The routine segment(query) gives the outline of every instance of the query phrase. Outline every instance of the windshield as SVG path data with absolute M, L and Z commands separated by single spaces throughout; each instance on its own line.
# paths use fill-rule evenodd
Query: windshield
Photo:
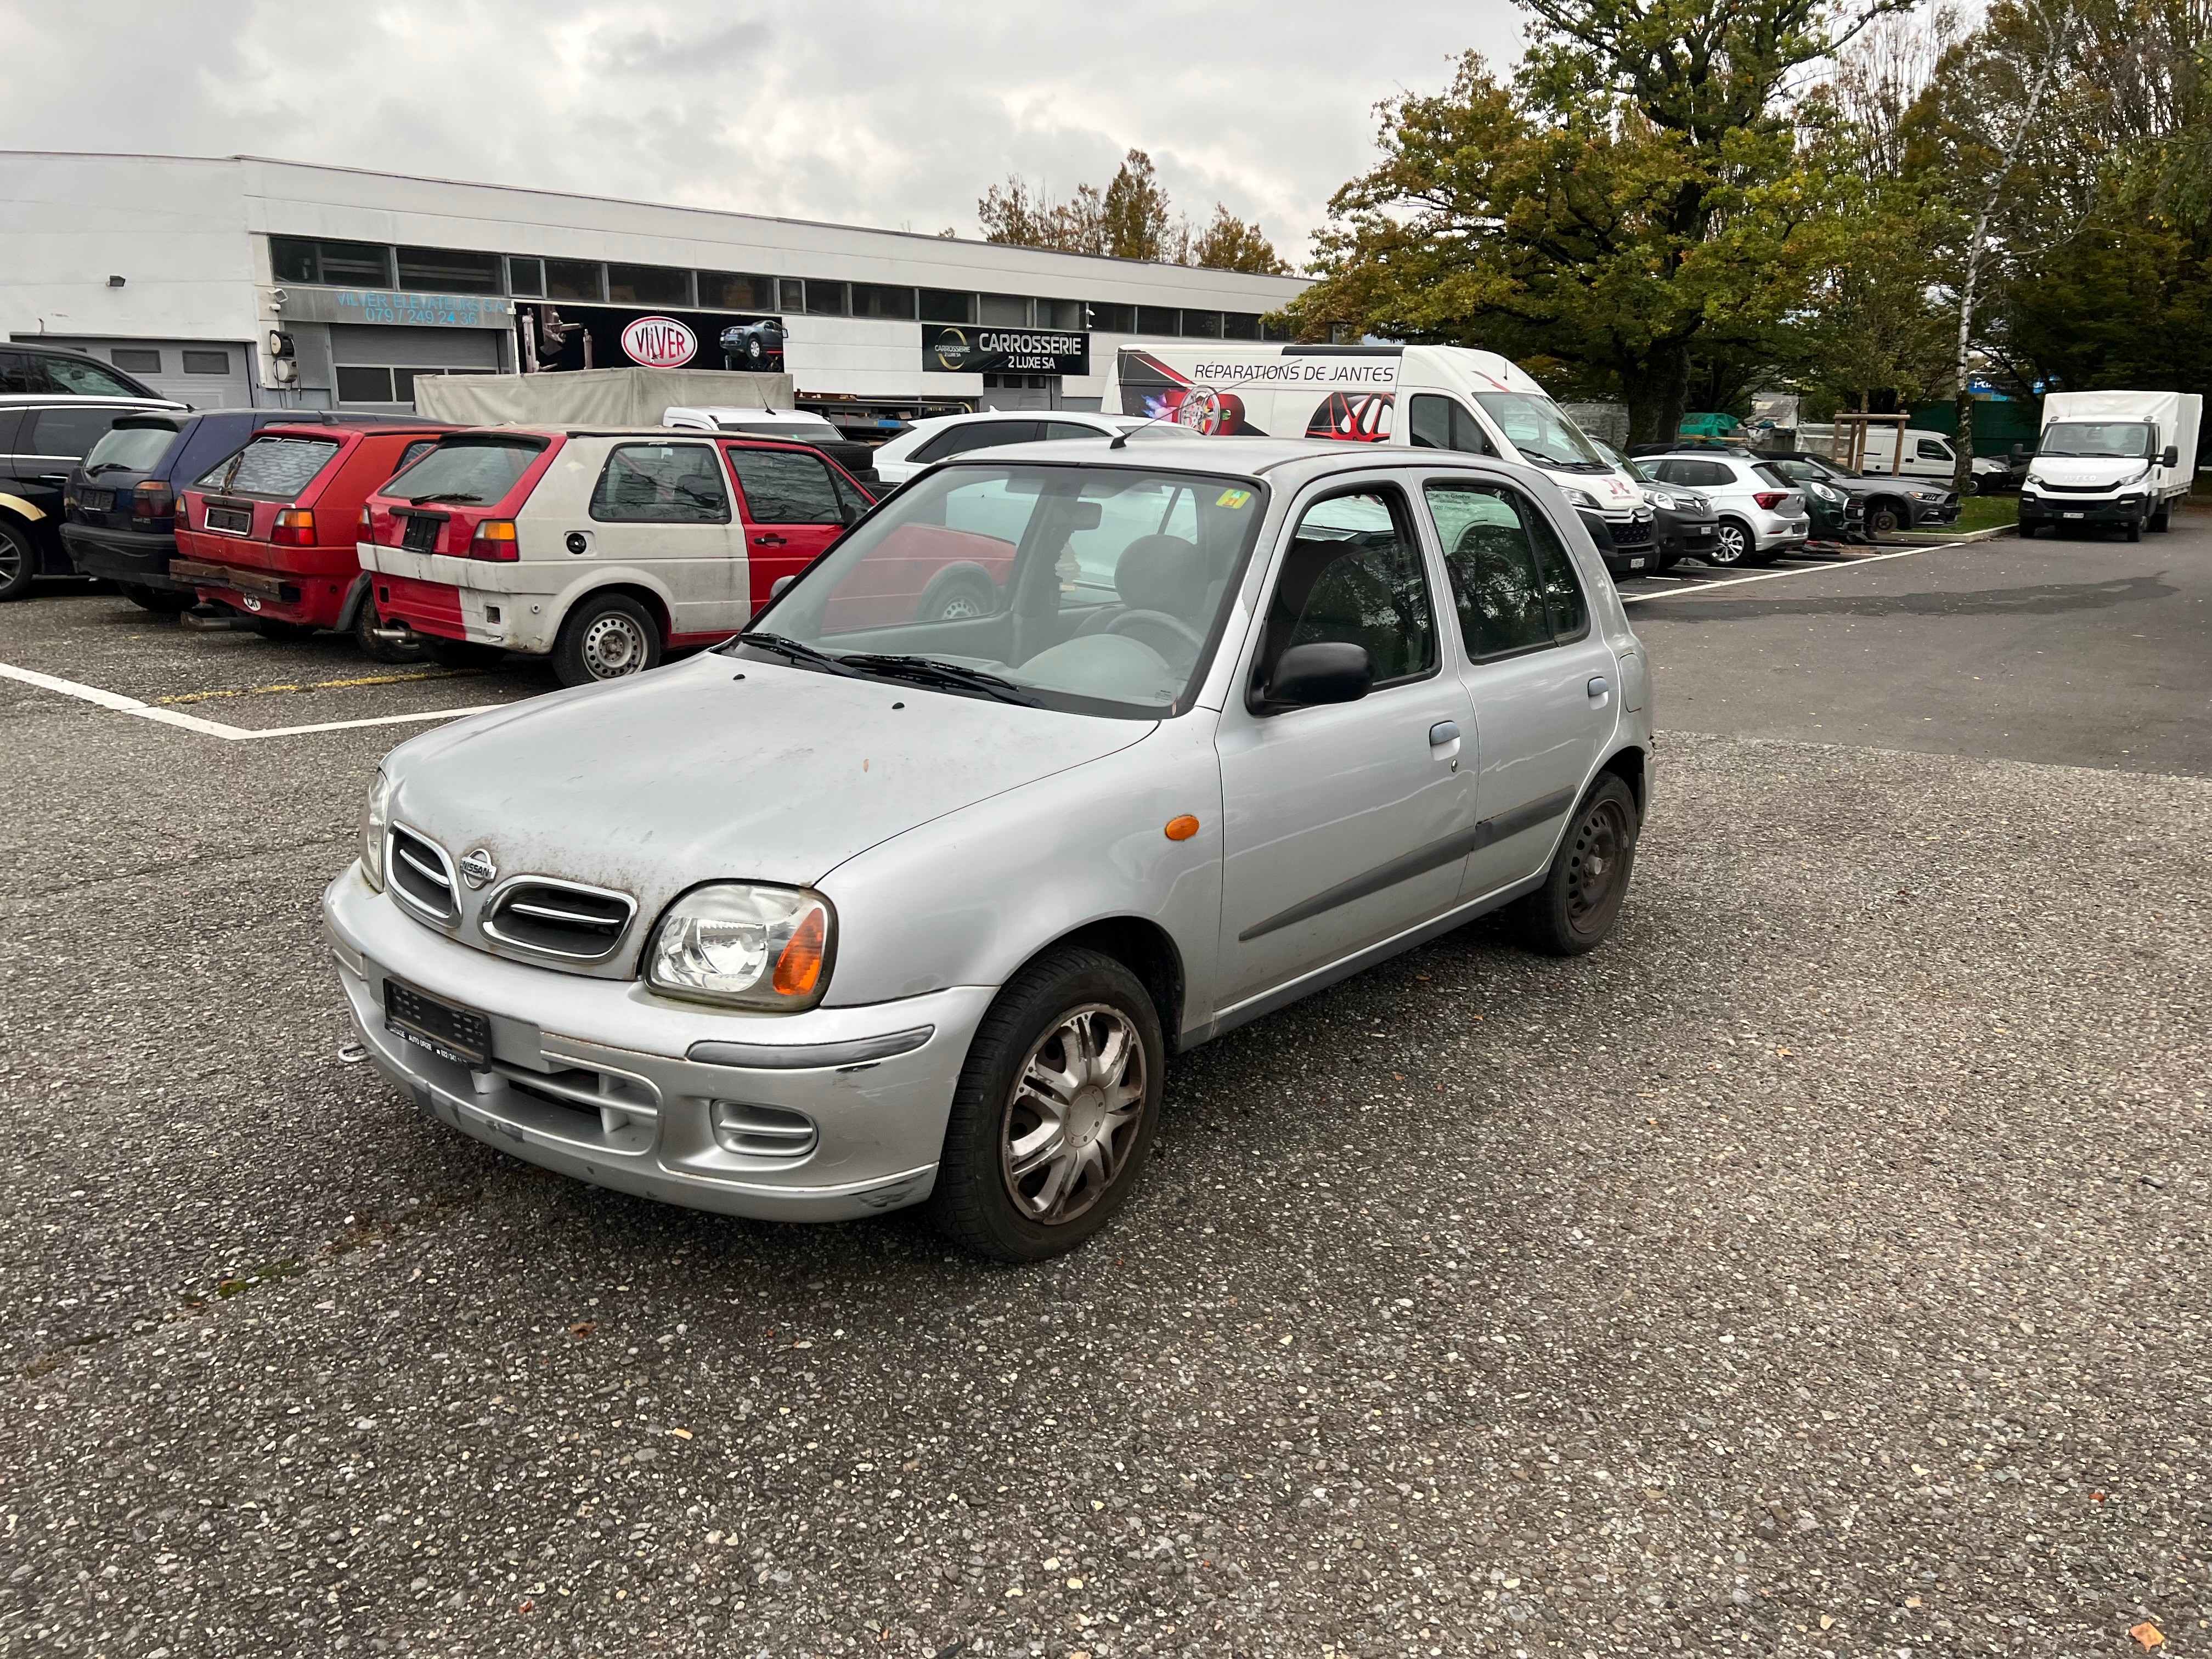
M 341 447 L 337 439 L 265 436 L 258 437 L 200 479 L 197 488 L 212 492 L 245 495 L 279 501 L 294 501 L 317 476 Z
M 158 465 L 178 435 L 175 427 L 164 425 L 118 426 L 98 439 L 82 463 L 88 476 L 114 469 L 151 473 Z
M 1570 471 L 1607 471 L 1607 464 L 1577 426 L 1547 398 L 1537 394 L 1493 392 L 1475 393 L 1476 399 L 1528 462 L 1537 465 Z
M 502 500 L 545 447 L 540 440 L 464 437 L 441 441 L 436 447 L 389 482 L 380 493 L 418 501 L 433 497 L 457 502 L 492 503 Z
M 821 668 L 927 684 L 931 688 L 1123 718 L 1162 718 L 1186 710 L 1218 641 L 1227 604 L 1267 504 L 1266 488 L 1251 480 L 1120 468 L 953 463 L 907 486 L 812 565 L 727 650 Z
M 2045 428 L 2037 451 L 2041 455 L 2129 459 L 2147 459 L 2155 454 L 2154 427 L 2146 422 L 2061 422 Z

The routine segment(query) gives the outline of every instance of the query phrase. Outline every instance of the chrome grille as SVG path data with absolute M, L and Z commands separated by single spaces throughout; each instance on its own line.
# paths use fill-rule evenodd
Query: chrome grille
M 535 877 L 518 878 L 499 890 L 488 906 L 481 924 L 485 935 L 498 942 L 536 952 L 580 962 L 597 961 L 611 954 L 621 943 L 635 915 L 635 902 L 624 893 Z
M 395 823 L 390 833 L 387 876 L 393 891 L 418 912 L 434 921 L 449 922 L 458 920 L 457 886 L 451 862 L 441 848 L 426 837 Z

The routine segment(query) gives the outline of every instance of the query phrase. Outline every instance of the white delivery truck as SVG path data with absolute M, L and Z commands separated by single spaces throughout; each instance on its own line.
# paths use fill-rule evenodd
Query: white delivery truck
M 1193 344 L 1125 346 L 1115 356 L 1103 401 L 1105 412 L 1165 419 L 1211 436 L 1272 435 L 1449 449 L 1497 456 L 1534 465 L 1553 481 L 1577 509 L 1608 568 L 1618 575 L 1656 568 L 1653 516 L 1634 478 L 1602 456 L 1533 378 L 1501 355 L 1468 348 L 1420 345 Z
M 2166 530 L 2173 501 L 2188 494 L 2194 481 L 2203 399 L 2201 394 L 2166 392 L 2105 391 L 2049 393 L 2045 401 L 2041 434 L 2021 487 L 2019 523 L 2024 538 L 2048 526 L 2122 526 L 2129 541 L 2139 541 L 2143 529 Z

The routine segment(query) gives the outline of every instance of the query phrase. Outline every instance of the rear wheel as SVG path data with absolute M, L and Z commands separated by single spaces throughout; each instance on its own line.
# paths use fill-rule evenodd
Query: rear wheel
M 1540 953 L 1560 956 L 1579 955 L 1601 944 L 1612 930 L 1628 887 L 1640 825 L 1633 795 L 1621 778 L 1609 773 L 1602 775 L 1577 807 L 1542 887 L 1516 902 L 1509 913 L 1524 945 Z
M 586 597 L 564 620 L 552 655 L 556 675 L 564 685 L 574 686 L 629 677 L 657 666 L 662 659 L 663 642 L 659 628 L 642 604 L 625 594 L 608 593 Z
M 191 608 L 196 603 L 196 595 L 191 592 L 155 588 L 143 584 L 118 583 L 119 592 L 136 606 L 155 614 L 173 616 Z
M 1143 987 L 1123 963 L 1098 951 L 1079 948 L 1054 951 L 1024 969 L 1003 989 L 980 1026 L 958 1082 L 929 1208 L 933 1223 L 945 1236 L 984 1255 L 1005 1261 L 1036 1261 L 1073 1249 L 1107 1223 L 1133 1188 L 1158 1125 L 1165 1054 L 1158 1013 Z
M 0 521 L 0 601 L 12 600 L 27 592 L 38 569 L 38 554 L 27 532 L 12 524 Z
M 915 619 L 924 623 L 959 620 L 991 616 L 997 609 L 997 592 L 987 576 L 978 572 L 957 570 L 943 573 L 926 591 Z
M 357 607 L 352 632 L 356 647 L 371 660 L 385 664 L 400 664 L 420 659 L 422 647 L 413 644 L 378 637 L 377 632 L 383 625 L 373 597 L 365 593 Z
M 253 629 L 264 638 L 276 642 L 295 642 L 311 638 L 318 630 L 312 625 L 266 617 L 256 617 L 253 621 Z

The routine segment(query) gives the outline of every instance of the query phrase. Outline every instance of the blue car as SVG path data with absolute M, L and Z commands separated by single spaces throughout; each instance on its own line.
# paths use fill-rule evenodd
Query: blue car
M 172 579 L 169 566 L 175 551 L 173 513 L 179 495 L 220 461 L 236 452 L 263 426 L 339 423 L 353 426 L 392 418 L 307 410 L 264 408 L 204 411 L 151 410 L 124 416 L 98 439 L 70 477 L 63 498 L 62 542 L 78 574 L 114 581 L 127 598 L 149 611 L 172 615 L 191 608 L 198 600 L 193 585 Z

